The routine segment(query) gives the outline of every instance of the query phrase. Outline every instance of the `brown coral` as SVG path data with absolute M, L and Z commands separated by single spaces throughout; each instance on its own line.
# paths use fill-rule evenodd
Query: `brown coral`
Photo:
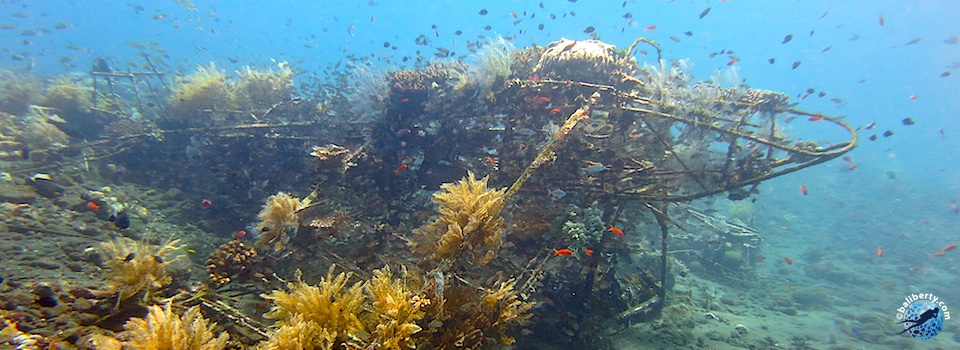
M 253 247 L 247 246 L 238 240 L 235 240 L 222 245 L 213 253 L 210 256 L 206 262 L 207 266 L 207 270 L 213 283 L 218 286 L 235 280 L 244 281 L 261 274 L 263 268 L 264 260 Z
M 456 183 L 449 183 L 441 186 L 441 190 L 434 195 L 433 201 L 438 204 L 441 216 L 433 222 L 414 230 L 415 238 L 410 242 L 415 254 L 426 257 L 432 262 L 447 260 L 462 264 L 460 258 L 466 256 L 470 263 L 482 265 L 492 260 L 496 255 L 501 243 L 502 228 L 504 220 L 499 216 L 505 202 L 505 189 L 496 190 L 487 188 L 488 178 L 477 180 L 472 172 L 467 177 Z
M 207 324 L 210 322 L 200 314 L 198 305 L 187 310 L 182 316 L 178 316 L 172 309 L 170 302 L 162 307 L 156 305 L 149 307 L 149 313 L 146 318 L 133 318 L 124 325 L 129 334 L 130 339 L 123 344 L 134 349 L 153 350 L 217 350 L 225 348 L 229 335 L 225 333 L 214 339 L 213 328 L 216 324 Z

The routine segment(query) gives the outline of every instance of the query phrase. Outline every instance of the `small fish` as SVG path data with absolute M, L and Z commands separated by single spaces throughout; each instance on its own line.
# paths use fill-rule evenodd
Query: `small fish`
M 72 25 L 67 23 L 57 23 L 54 28 L 59 30 L 63 30 L 68 29 L 72 27 Z
M 808 191 L 804 184 L 802 184 L 801 183 L 800 188 L 802 195 L 808 195 Z
M 589 249 L 584 248 L 584 254 L 586 254 L 588 256 L 592 256 L 595 250 Z
M 918 100 L 918 96 L 916 95 L 910 95 L 909 98 L 911 100 L 916 101 Z
M 707 14 L 709 14 L 712 8 L 710 7 L 708 7 L 702 11 L 699 16 L 699 20 L 700 19 L 704 18 Z
M 587 34 L 592 33 L 595 31 L 595 27 L 591 26 L 588 26 L 582 31 Z
M 842 160 L 848 162 L 852 162 L 852 158 L 849 157 L 849 156 L 846 156 L 842 157 Z
M 555 114 L 560 112 L 562 111 L 558 108 L 554 108 L 549 111 L 549 114 Z
M 247 231 L 243 230 L 242 230 L 235 232 L 235 239 L 238 240 L 239 240 L 246 235 L 247 235 Z
M 494 159 L 494 158 L 488 156 L 486 159 L 487 163 L 490 165 L 495 165 L 496 163 Z
M 824 48 L 821 52 L 822 53 L 826 52 L 832 49 L 833 47 L 832 45 L 828 45 L 828 46 Z
M 685 34 L 685 35 L 689 37 L 693 36 L 694 33 L 691 31 L 687 31 L 683 33 Z
M 906 126 L 914 125 L 915 123 L 915 122 L 911 117 L 907 117 L 902 120 L 902 124 Z
M 207 199 L 202 199 L 201 202 L 201 207 L 204 209 L 209 209 L 213 206 L 213 202 L 211 200 Z
M 115 215 L 111 216 L 111 218 L 117 228 L 121 229 L 125 229 L 129 227 L 131 223 L 129 217 L 125 212 L 121 211 Z
M 784 257 L 784 261 L 789 265 L 792 265 L 793 264 L 793 260 L 792 259 L 788 257 Z
M 912 45 L 918 43 L 922 40 L 922 37 L 917 37 L 904 44 L 905 45 Z
M 866 125 L 865 128 L 867 130 L 873 129 L 876 125 L 876 124 L 875 120 L 874 122 L 871 122 Z
M 874 135 L 871 135 L 868 139 L 871 141 L 875 141 L 878 137 L 875 133 Z
M 101 209 L 101 206 L 96 203 L 92 201 L 90 201 L 86 203 L 86 207 L 92 211 L 97 212 Z
M 939 77 L 947 77 L 951 75 L 952 73 L 949 71 L 945 71 L 939 75 L 941 76 Z
M 949 44 L 955 44 L 960 43 L 960 36 L 953 36 L 943 41 L 944 43 Z
M 355 35 L 354 36 L 353 30 L 355 29 L 354 25 L 349 25 L 347 29 L 347 32 L 350 37 L 354 37 Z
M 570 256 L 574 254 L 574 252 L 569 249 L 565 248 L 561 249 L 554 249 L 554 255 L 557 256 Z
M 884 26 L 885 24 L 885 20 L 882 14 L 878 16 L 878 21 L 880 26 Z
M 620 229 L 614 226 L 611 226 L 608 230 L 612 232 L 621 237 L 625 236 L 624 235 L 624 232 Z
M 550 98 L 546 97 L 539 97 L 538 100 L 542 102 L 547 102 L 547 103 L 551 102 Z
M 370 20 L 370 24 L 374 24 L 375 22 L 375 17 L 373 16 L 371 16 Z
M 399 100 L 399 104 L 400 102 L 401 104 L 409 102 L 410 99 L 408 98 L 403 98 Z
M 884 137 L 889 137 L 893 135 L 894 133 L 890 130 L 888 130 L 886 131 L 882 134 Z
M 669 38 L 673 41 L 679 43 L 681 42 L 681 39 L 675 36 L 670 36 Z
M 645 31 L 648 31 L 656 29 L 658 27 L 655 25 L 650 25 L 645 28 Z
M 775 58 L 769 58 L 768 61 L 770 65 L 775 64 L 775 60 L 776 62 Z
M 787 34 L 789 35 L 786 35 L 781 43 L 782 44 L 784 44 L 789 42 L 793 39 L 793 35 L 791 34 Z
M 946 137 L 944 129 L 940 128 L 938 131 L 939 134 L 941 138 L 945 138 Z
M 810 117 L 807 119 L 810 121 L 819 121 L 824 119 L 824 116 L 820 115 L 814 115 Z
M 877 257 L 881 257 L 883 256 L 883 252 L 882 248 L 878 247 L 876 253 Z
M 792 64 L 792 68 L 790 69 L 794 70 L 801 65 L 801 61 L 797 60 L 799 61 L 797 61 Z
M 406 169 L 409 166 L 405 163 L 403 163 L 394 170 L 395 173 L 399 173 Z

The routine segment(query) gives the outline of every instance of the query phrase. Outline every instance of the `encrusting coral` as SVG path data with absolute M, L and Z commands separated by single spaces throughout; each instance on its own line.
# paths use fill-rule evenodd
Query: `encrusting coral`
M 429 262 L 451 260 L 454 264 L 463 263 L 460 258 L 466 256 L 473 264 L 484 265 L 494 258 L 501 244 L 502 229 L 504 221 L 500 214 L 505 202 L 505 189 L 496 190 L 487 188 L 488 177 L 477 180 L 472 172 L 467 177 L 456 183 L 448 183 L 441 186 L 441 191 L 434 194 L 433 201 L 438 205 L 441 216 L 431 223 L 415 230 L 411 246 L 417 255 L 427 257 Z
M 259 215 L 260 222 L 257 227 L 262 233 L 256 244 L 274 244 L 275 251 L 280 251 L 284 249 L 289 241 L 298 231 L 300 224 L 297 211 L 306 207 L 311 203 L 313 194 L 302 200 L 291 196 L 283 191 L 269 197 Z
M 200 314 L 199 306 L 195 306 L 187 310 L 182 316 L 178 316 L 172 309 L 170 302 L 162 307 L 157 305 L 150 306 L 147 318 L 134 318 L 128 321 L 124 326 L 128 333 L 129 340 L 123 343 L 133 349 L 148 350 L 217 350 L 224 349 L 229 338 L 229 334 L 223 333 L 218 337 L 214 338 L 213 328 L 216 324 L 209 324 L 209 321 Z
M 160 246 L 156 246 L 143 242 L 137 241 L 124 237 L 115 240 L 102 243 L 101 247 L 105 260 L 105 275 L 109 289 L 108 295 L 117 294 L 119 303 L 143 292 L 143 300 L 150 300 L 151 290 L 162 288 L 172 283 L 172 277 L 166 268 L 181 256 L 173 256 L 181 247 L 177 245 L 180 240 L 170 240 Z

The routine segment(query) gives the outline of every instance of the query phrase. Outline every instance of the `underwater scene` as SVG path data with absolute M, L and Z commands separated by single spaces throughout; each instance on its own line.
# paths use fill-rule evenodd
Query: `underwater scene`
M 0 7 L 0 349 L 958 349 L 960 329 L 950 314 L 960 303 L 960 151 L 960 3 L 953 1 L 556 0 L 546 1 L 63 0 L 55 1 L 1 0 Z

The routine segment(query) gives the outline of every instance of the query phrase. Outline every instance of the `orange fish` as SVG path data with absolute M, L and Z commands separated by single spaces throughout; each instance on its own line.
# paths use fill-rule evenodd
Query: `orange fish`
M 554 249 L 554 252 L 555 256 L 569 256 L 574 254 L 574 252 L 569 249 L 565 248 L 557 250 L 558 249 Z
M 491 157 L 487 157 L 487 162 L 491 165 L 495 165 L 495 160 Z
M 624 236 L 624 232 L 620 229 L 616 227 L 612 226 L 611 226 L 608 230 L 612 232 L 621 237 L 623 237 Z
M 801 184 L 800 186 L 801 192 L 803 195 L 807 195 L 808 193 L 808 191 L 805 185 Z
M 399 100 L 399 103 L 405 103 L 409 102 L 410 99 L 408 98 L 403 98 Z
M 877 257 L 882 257 L 883 253 L 883 252 L 882 248 L 878 247 L 877 250 Z
M 547 97 L 539 97 L 539 100 L 543 102 L 551 102 L 551 99 Z
M 590 249 L 586 249 L 585 247 L 584 252 L 585 254 L 589 256 L 592 256 L 594 252 L 594 250 Z
M 792 259 L 791 259 L 788 257 L 784 257 L 784 261 L 789 265 L 792 265 L 793 263 Z
M 86 206 L 87 208 L 95 212 L 99 212 L 99 211 L 101 207 L 96 203 L 92 201 L 91 201 L 86 204 Z
M 407 168 L 408 166 L 407 164 L 403 163 L 394 170 L 395 173 L 399 173 Z
M 550 114 L 555 114 L 560 112 L 561 110 L 558 108 L 554 108 L 549 111 Z
M 235 234 L 236 239 L 239 240 L 247 234 L 248 233 L 244 230 L 239 230 L 241 231 L 237 231 Z
M 648 31 L 658 28 L 657 27 L 656 25 L 651 25 L 647 27 L 646 26 L 645 30 Z

